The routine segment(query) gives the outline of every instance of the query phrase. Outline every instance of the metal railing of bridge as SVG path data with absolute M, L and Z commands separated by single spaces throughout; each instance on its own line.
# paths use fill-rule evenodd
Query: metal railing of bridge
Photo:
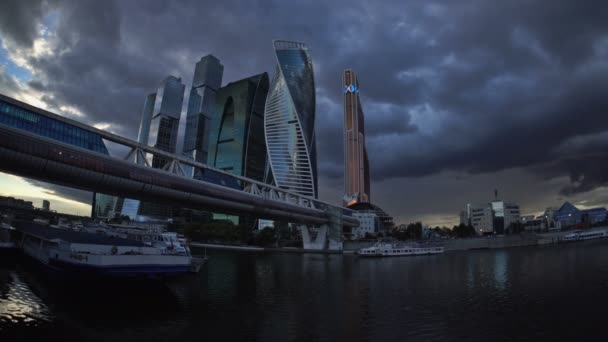
M 128 148 L 128 153 L 123 157 L 110 154 L 110 157 L 124 160 L 142 166 L 152 168 L 150 160 L 155 157 L 164 159 L 164 166 L 159 169 L 179 176 L 186 177 L 196 181 L 210 181 L 203 179 L 192 179 L 185 170 L 184 165 L 200 171 L 201 174 L 212 175 L 216 182 L 209 182 L 216 185 L 223 185 L 234 190 L 238 190 L 253 196 L 265 199 L 284 203 L 301 207 L 335 212 L 338 208 L 341 212 L 342 216 L 351 217 L 353 210 L 326 203 L 313 198 L 302 195 L 259 181 L 227 172 L 173 153 L 167 152 L 82 123 L 29 105 L 0 94 L 0 99 L 10 102 L 42 115 L 68 124 L 97 135 L 104 140 Z M 226 180 L 233 184 L 227 184 Z

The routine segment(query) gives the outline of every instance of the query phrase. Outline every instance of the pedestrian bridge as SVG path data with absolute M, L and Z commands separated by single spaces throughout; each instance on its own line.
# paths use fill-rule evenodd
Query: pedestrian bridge
M 192 209 L 200 209 L 239 215 L 246 214 L 261 218 L 315 226 L 326 225 L 330 236 L 338 238 L 343 226 L 354 227 L 360 223 L 352 216 L 353 211 L 244 177 L 234 175 L 175 154 L 169 153 L 34 107 L 0 94 L 0 171 L 29 178 L 79 189 L 124 197 L 170 204 Z M 122 156 L 110 153 L 105 146 L 109 142 L 128 151 Z M 162 158 L 165 162 L 164 169 L 151 168 L 152 158 Z M 203 175 L 202 181 L 187 176 L 184 169 L 193 169 Z

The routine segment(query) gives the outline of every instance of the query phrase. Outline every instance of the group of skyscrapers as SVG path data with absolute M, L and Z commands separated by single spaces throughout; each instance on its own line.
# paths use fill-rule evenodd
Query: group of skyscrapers
M 316 198 L 318 194 L 317 187 L 316 149 L 314 128 L 315 118 L 315 91 L 312 61 L 308 47 L 302 43 L 276 40 L 274 46 L 277 64 L 274 76 L 271 81 L 266 72 L 222 86 L 224 68 L 219 59 L 212 55 L 204 56 L 196 65 L 186 111 L 186 124 L 182 150 L 183 155 L 195 161 L 206 164 L 231 173 L 276 185 L 296 193 Z M 179 77 L 168 76 L 161 83 L 156 92 L 146 97 L 138 136 L 138 142 L 172 153 L 177 153 L 178 130 L 184 96 L 185 86 Z M 172 215 L 171 207 L 129 199 L 117 199 L 109 200 L 109 196 L 98 194 L 94 210 L 97 217 L 109 217 L 117 214 L 126 215 L 133 219 L 166 219 Z M 207 181 L 218 181 L 196 171 L 186 168 L 186 176 Z M 154 168 L 163 168 L 168 161 L 156 158 L 150 162 Z
M 312 60 L 308 46 L 298 42 L 275 40 L 273 44 L 277 64 L 271 80 L 266 72 L 236 81 L 222 86 L 224 68 L 219 59 L 212 55 L 205 56 L 196 64 L 186 110 L 186 124 L 181 153 L 186 157 L 230 173 L 275 185 L 293 192 L 314 198 L 318 198 L 318 185 L 315 128 L 315 88 Z M 369 164 L 365 150 L 363 118 L 358 91 L 358 83 L 354 72 L 346 70 L 344 75 L 345 113 L 345 191 L 344 204 L 350 206 L 360 203 L 369 203 Z M 178 130 L 184 96 L 185 86 L 179 77 L 168 76 L 161 83 L 156 91 L 145 98 L 138 138 L 139 142 L 172 153 L 177 153 Z M 165 220 L 174 214 L 172 207 L 130 199 L 120 199 L 98 194 L 94 210 L 97 217 L 110 217 L 119 214 L 138 220 Z M 212 182 L 221 181 L 191 168 L 185 168 L 186 176 Z M 168 161 L 156 157 L 151 161 L 152 167 L 163 168 Z

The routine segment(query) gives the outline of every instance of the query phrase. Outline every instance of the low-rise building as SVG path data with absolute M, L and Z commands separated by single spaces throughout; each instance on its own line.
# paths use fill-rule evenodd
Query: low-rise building
M 525 231 L 535 231 L 537 232 L 543 230 L 545 226 L 545 222 L 543 216 L 540 216 L 536 217 L 533 215 L 523 215 L 525 216 L 521 216 L 520 221 Z
M 33 209 L 34 207 L 32 202 L 30 201 L 26 201 L 22 199 L 17 199 L 13 197 L 8 197 L 0 196 L 0 206 L 5 207 L 10 207 L 22 209 Z
M 572 227 L 578 227 L 591 226 L 606 221 L 608 212 L 605 208 L 601 207 L 586 209 L 581 210 L 569 202 L 565 202 L 559 209 L 554 212 L 553 216 L 553 220 L 555 223 L 556 228 L 561 229 Z
M 490 234 L 494 232 L 493 221 L 493 214 L 491 206 L 478 206 L 480 207 L 470 206 L 470 223 L 473 228 L 478 235 L 483 235 Z
M 460 220 L 462 224 L 470 224 L 478 235 L 497 234 L 506 234 L 512 225 L 520 222 L 520 213 L 519 206 L 514 203 L 497 200 L 484 205 L 475 205 L 467 204 L 467 211 L 462 211 L 460 215 Z
M 363 238 L 368 234 L 373 236 L 377 236 L 380 231 L 381 227 L 381 222 L 379 217 L 375 213 L 367 212 L 357 212 L 352 215 L 360 221 L 360 225 L 352 230 L 352 237 L 355 239 L 359 239 Z

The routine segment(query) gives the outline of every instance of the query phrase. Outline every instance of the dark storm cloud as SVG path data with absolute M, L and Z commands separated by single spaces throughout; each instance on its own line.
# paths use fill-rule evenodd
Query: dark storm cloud
M 342 175 L 342 108 L 341 75 L 344 68 L 353 68 L 359 76 L 373 180 L 377 181 L 433 175 L 445 171 L 481 174 L 520 167 L 543 178 L 570 176 L 571 185 L 561 190 L 564 194 L 588 191 L 607 183 L 606 144 L 583 139 L 608 131 L 608 34 L 608 5 L 602 1 L 437 1 L 389 1 L 381 2 L 352 1 L 342 2 L 305 2 L 294 4 L 277 1 L 242 2 L 238 1 L 94 1 L 60 2 L 51 6 L 44 2 L 3 2 L 0 6 L 0 36 L 30 47 L 48 8 L 53 8 L 58 14 L 53 57 L 29 57 L 28 62 L 35 71 L 28 87 L 43 93 L 47 102 L 58 110 L 62 105 L 74 106 L 86 114 L 86 123 L 112 123 L 114 132 L 135 139 L 145 95 L 154 91 L 161 79 L 170 73 L 181 77 L 189 88 L 195 62 L 202 56 L 213 52 L 225 66 L 224 83 L 265 71 L 275 71 L 271 39 L 289 39 L 307 42 L 311 49 L 316 72 L 319 173 L 327 183 L 338 184 Z M 576 152 L 563 146 L 572 139 L 580 141 Z
M 4 0 L 1 6 L 0 17 L 0 32 L 9 37 L 17 44 L 27 46 L 31 45 L 38 34 L 38 26 L 31 24 L 39 22 L 43 15 L 43 0 L 37 0 L 26 1 L 16 0 Z

